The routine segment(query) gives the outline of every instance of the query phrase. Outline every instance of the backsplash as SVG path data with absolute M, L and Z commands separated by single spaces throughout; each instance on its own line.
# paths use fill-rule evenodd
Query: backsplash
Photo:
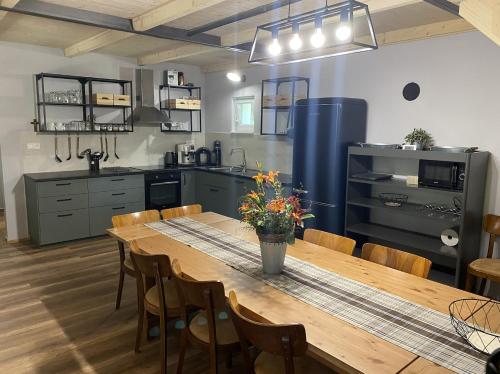
M 221 162 L 225 165 L 241 164 L 241 153 L 230 156 L 230 149 L 237 147 L 245 148 L 246 154 L 247 167 L 254 170 L 256 166 L 256 161 L 262 162 L 265 170 L 276 169 L 283 173 L 291 174 L 292 170 L 292 151 L 293 141 L 286 137 L 268 136 L 264 136 L 252 134 L 233 134 L 214 132 L 209 132 L 205 134 L 205 141 L 207 146 L 212 150 L 214 140 L 220 140 L 222 143 L 223 156 Z

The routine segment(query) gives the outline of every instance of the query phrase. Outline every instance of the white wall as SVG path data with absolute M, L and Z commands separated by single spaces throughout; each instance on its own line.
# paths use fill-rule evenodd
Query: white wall
M 22 239 L 28 237 L 24 191 L 23 174 L 29 172 L 51 171 L 84 169 L 88 167 L 87 161 L 78 159 L 73 155 L 72 160 L 59 164 L 54 161 L 54 137 L 50 135 L 37 135 L 30 124 L 34 116 L 33 74 L 41 72 L 96 76 L 101 77 L 132 79 L 135 63 L 130 59 L 113 57 L 97 54 L 89 54 L 74 58 L 65 58 L 61 50 L 27 45 L 8 43 L 0 43 L 0 151 L 2 156 L 8 240 Z M 137 125 L 133 134 L 120 134 L 118 138 L 118 147 L 120 160 L 115 160 L 112 156 L 104 166 L 133 166 L 159 164 L 165 151 L 174 149 L 175 144 L 193 138 L 200 144 L 204 144 L 204 135 L 161 134 L 158 127 L 142 127 Z M 155 81 L 158 85 L 162 80 L 162 70 L 172 68 L 185 72 L 188 81 L 201 85 L 204 85 L 204 77 L 198 67 L 169 64 L 155 66 Z M 99 146 L 98 135 L 81 135 L 80 140 L 81 150 L 89 146 L 96 150 Z M 63 136 L 59 138 L 60 153 L 67 157 L 67 138 Z M 40 150 L 27 150 L 27 142 L 40 143 Z M 73 138 L 73 153 L 75 150 L 75 138 Z M 112 136 L 108 142 L 112 147 Z
M 260 81 L 265 78 L 292 75 L 311 77 L 310 97 L 341 96 L 363 98 L 369 105 L 367 138 L 368 142 L 401 143 L 405 135 L 415 127 L 421 127 L 430 131 L 439 145 L 477 146 L 492 153 L 486 190 L 485 212 L 500 214 L 500 194 L 498 180 L 500 173 L 500 127 L 498 122 L 500 97 L 500 48 L 478 32 L 381 47 L 380 50 L 274 68 L 259 66 L 243 70 L 247 78 L 246 82 L 234 85 L 225 78 L 225 72 L 206 74 L 207 89 L 212 93 L 207 99 L 207 140 L 218 136 L 225 140 L 226 149 L 238 143 L 253 147 L 254 137 L 242 135 L 225 136 L 217 132 L 228 132 L 230 128 L 231 96 L 254 95 L 260 102 Z M 274 137 L 280 141 L 272 142 L 273 137 L 267 137 L 267 145 L 250 151 L 249 163 L 259 159 L 286 172 L 291 172 L 291 148 L 285 139 Z M 421 85 L 421 96 L 414 102 L 405 101 L 402 96 L 402 90 L 405 84 L 414 81 Z M 256 112 L 256 119 L 260 121 L 260 114 Z M 256 109 L 260 109 L 259 101 Z

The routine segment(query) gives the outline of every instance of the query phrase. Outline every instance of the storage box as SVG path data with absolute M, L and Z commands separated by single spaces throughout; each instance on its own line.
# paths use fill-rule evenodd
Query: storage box
M 201 110 L 201 100 L 199 99 L 188 99 L 189 109 L 194 110 Z
M 263 95 L 262 107 L 271 107 L 276 106 L 276 96 L 274 95 L 265 95 L 264 97 Z
M 128 95 L 119 95 L 115 94 L 113 97 L 115 107 L 116 106 L 130 106 L 130 96 Z
M 99 93 L 94 93 L 93 96 L 92 101 L 93 99 L 93 104 L 100 105 L 114 105 L 114 96 L 113 94 Z
M 164 105 L 165 109 L 190 109 L 189 99 L 172 99 L 168 100 L 165 100 Z

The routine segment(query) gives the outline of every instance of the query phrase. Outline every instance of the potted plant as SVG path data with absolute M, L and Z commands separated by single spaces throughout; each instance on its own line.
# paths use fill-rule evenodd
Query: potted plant
M 283 196 L 282 185 L 278 178 L 279 171 L 269 171 L 266 175 L 262 170 L 262 165 L 258 163 L 259 173 L 253 177 L 257 188 L 242 197 L 239 210 L 242 215 L 242 221 L 253 227 L 259 237 L 263 270 L 266 274 L 278 274 L 282 272 L 287 247 L 287 243 L 294 243 L 294 233 L 296 225 L 303 227 L 303 220 L 314 217 L 301 207 L 300 200 L 297 195 Z
M 426 149 L 433 145 L 433 141 L 432 136 L 428 132 L 421 128 L 417 129 L 413 128 L 415 129 L 405 137 L 405 144 L 415 145 L 417 150 L 421 150 Z

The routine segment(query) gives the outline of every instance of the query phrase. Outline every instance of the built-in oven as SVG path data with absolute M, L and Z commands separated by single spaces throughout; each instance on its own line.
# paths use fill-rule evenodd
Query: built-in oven
M 465 163 L 429 160 L 419 160 L 419 185 L 423 186 L 462 191 L 463 189 L 465 177 Z
M 159 210 L 169 208 L 181 206 L 181 178 L 180 171 L 176 170 L 172 171 L 165 170 L 163 171 L 157 171 L 145 173 L 145 203 L 146 209 L 155 209 Z

